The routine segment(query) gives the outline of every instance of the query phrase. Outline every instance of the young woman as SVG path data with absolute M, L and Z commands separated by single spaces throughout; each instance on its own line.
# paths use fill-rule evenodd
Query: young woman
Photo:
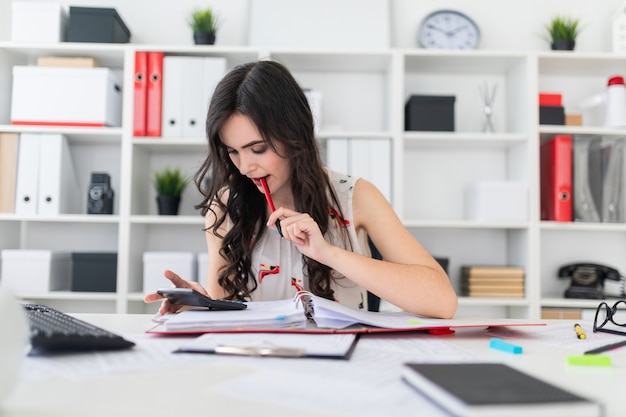
M 198 206 L 206 220 L 206 236 L 209 258 L 206 286 L 185 280 L 168 270 L 164 274 L 177 287 L 191 287 L 211 297 L 250 301 L 291 298 L 300 289 L 356 308 L 367 309 L 367 290 L 405 310 L 430 317 L 451 318 L 457 309 L 457 297 L 444 270 L 403 225 L 383 195 L 370 182 L 331 171 L 323 167 L 315 139 L 312 115 L 303 91 L 291 74 L 283 65 L 272 61 L 259 61 L 235 67 L 217 86 L 210 103 L 206 124 L 209 147 L 208 156 L 195 177 L 195 183 L 205 199 Z M 266 181 L 276 210 L 272 213 L 264 194 L 262 179 Z M 367 240 L 368 236 L 385 260 L 372 259 Z M 160 313 L 175 311 L 177 307 L 163 299 Z M 146 303 L 161 300 L 157 293 L 145 296 Z

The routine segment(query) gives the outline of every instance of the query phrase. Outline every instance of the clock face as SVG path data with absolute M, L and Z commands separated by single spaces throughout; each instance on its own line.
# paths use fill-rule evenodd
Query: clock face
M 428 15 L 422 22 L 419 29 L 418 40 L 421 47 L 433 49 L 473 49 L 477 47 L 479 42 L 480 36 L 479 28 L 473 20 L 466 15 L 457 11 L 449 10 L 439 10 Z

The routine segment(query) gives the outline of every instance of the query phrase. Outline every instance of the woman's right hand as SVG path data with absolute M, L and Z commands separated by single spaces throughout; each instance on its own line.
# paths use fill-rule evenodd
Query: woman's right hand
M 199 283 L 185 280 L 171 270 L 164 270 L 164 277 L 172 282 L 172 287 L 179 288 L 191 288 L 205 295 L 209 296 L 206 290 Z M 161 300 L 163 300 L 159 309 L 159 314 L 163 315 L 169 313 L 174 313 L 180 309 L 181 305 L 171 304 L 168 299 L 154 291 L 144 296 L 144 303 L 152 303 Z

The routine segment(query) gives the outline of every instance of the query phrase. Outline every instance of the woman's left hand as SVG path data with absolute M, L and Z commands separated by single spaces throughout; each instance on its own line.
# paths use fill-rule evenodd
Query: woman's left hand
M 282 232 L 284 238 L 294 243 L 300 252 L 304 255 L 323 263 L 325 252 L 333 246 L 326 241 L 320 230 L 319 226 L 309 214 L 305 213 L 301 213 L 281 207 L 271 214 L 266 225 L 271 226 L 275 225 L 276 220 L 280 219 L 280 225 Z

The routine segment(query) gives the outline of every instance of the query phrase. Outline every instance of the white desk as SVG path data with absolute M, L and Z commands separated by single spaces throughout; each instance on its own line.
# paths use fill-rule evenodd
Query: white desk
M 73 355 L 50 359 L 26 358 L 22 379 L 0 413 L 0 417 L 145 416 L 298 416 L 355 416 L 362 417 L 388 415 L 447 416 L 444 412 L 428 402 L 400 379 L 402 363 L 409 361 L 493 361 L 504 362 L 550 382 L 601 402 L 608 417 L 624 417 L 623 391 L 626 381 L 626 348 L 609 352 L 613 360 L 612 367 L 567 366 L 565 356 L 580 353 L 563 346 L 555 346 L 528 334 L 542 328 L 518 328 L 516 336 L 511 338 L 510 330 L 501 330 L 497 333 L 480 330 L 464 331 L 448 336 L 417 334 L 362 336 L 350 360 L 263 358 L 169 353 L 184 339 L 150 336 L 142 333 L 151 326 L 150 315 L 115 315 L 83 314 L 77 316 L 134 340 L 138 343 L 133 350 L 111 353 Z M 524 354 L 516 355 L 489 349 L 488 340 L 497 335 L 523 346 Z M 551 321 L 547 329 L 563 329 L 563 321 Z M 566 337 L 575 338 L 573 327 Z M 591 323 L 581 322 L 587 331 Z

